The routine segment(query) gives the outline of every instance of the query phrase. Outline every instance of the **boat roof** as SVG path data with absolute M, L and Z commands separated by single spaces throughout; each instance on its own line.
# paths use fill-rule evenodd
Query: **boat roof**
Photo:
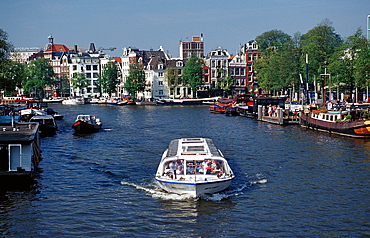
M 217 148 L 212 140 L 208 138 L 183 138 L 179 139 L 176 139 L 171 141 L 168 148 L 167 157 L 193 155 L 191 156 L 198 155 L 202 155 L 223 157 L 219 150 Z
M 55 119 L 50 115 L 35 115 L 37 116 L 33 116 L 31 119 L 31 120 L 38 119 Z

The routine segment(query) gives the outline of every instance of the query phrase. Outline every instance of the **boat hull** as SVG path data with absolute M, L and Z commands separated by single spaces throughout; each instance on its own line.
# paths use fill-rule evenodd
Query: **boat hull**
M 370 138 L 370 120 L 366 120 L 350 122 L 340 123 L 336 122 L 324 121 L 310 117 L 310 115 L 302 113 L 300 117 L 301 122 L 301 126 L 311 129 L 318 130 L 326 132 L 340 135 L 345 136 L 357 138 Z
M 72 128 L 76 131 L 74 132 L 81 133 L 93 133 L 97 132 L 101 129 L 101 125 L 95 125 L 89 124 L 85 122 L 81 121 L 76 121 L 72 126 Z
M 155 178 L 160 187 L 168 192 L 179 194 L 184 195 L 182 194 L 190 195 L 193 197 L 199 197 L 205 194 L 212 194 L 223 191 L 229 187 L 231 182 L 232 178 L 218 180 L 214 181 L 186 182 L 161 179 Z

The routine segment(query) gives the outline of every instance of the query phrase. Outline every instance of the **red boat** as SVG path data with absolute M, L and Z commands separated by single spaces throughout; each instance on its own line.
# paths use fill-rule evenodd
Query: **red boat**
M 72 127 L 77 133 L 93 133 L 97 132 L 102 128 L 102 124 L 100 120 L 94 116 L 90 115 L 78 115 L 76 120 Z

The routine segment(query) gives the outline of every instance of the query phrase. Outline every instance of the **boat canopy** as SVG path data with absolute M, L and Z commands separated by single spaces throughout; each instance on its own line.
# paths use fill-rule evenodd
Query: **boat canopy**
M 203 155 L 216 156 L 223 157 L 223 156 L 217 148 L 212 140 L 207 138 L 183 138 L 185 139 L 178 140 L 178 139 L 171 141 L 168 148 L 167 157 L 186 155 Z

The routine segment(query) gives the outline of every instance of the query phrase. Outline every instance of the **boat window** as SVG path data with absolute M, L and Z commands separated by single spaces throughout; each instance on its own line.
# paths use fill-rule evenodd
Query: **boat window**
M 208 174 L 212 174 L 217 175 L 215 174 L 223 173 L 224 171 L 224 164 L 222 160 L 218 160 L 210 159 L 209 160 L 205 160 L 205 173 Z
M 203 174 L 216 175 L 224 172 L 224 164 L 222 160 L 206 159 L 203 161 L 186 161 L 186 166 L 185 170 L 187 175 L 198 174 Z
M 187 175 L 196 174 L 204 174 L 204 165 L 203 161 L 186 161 L 186 173 Z
M 164 163 L 164 173 L 168 175 L 169 176 L 173 175 L 172 176 L 176 174 L 177 175 L 183 175 L 184 173 L 184 171 L 183 160 L 172 160 Z

